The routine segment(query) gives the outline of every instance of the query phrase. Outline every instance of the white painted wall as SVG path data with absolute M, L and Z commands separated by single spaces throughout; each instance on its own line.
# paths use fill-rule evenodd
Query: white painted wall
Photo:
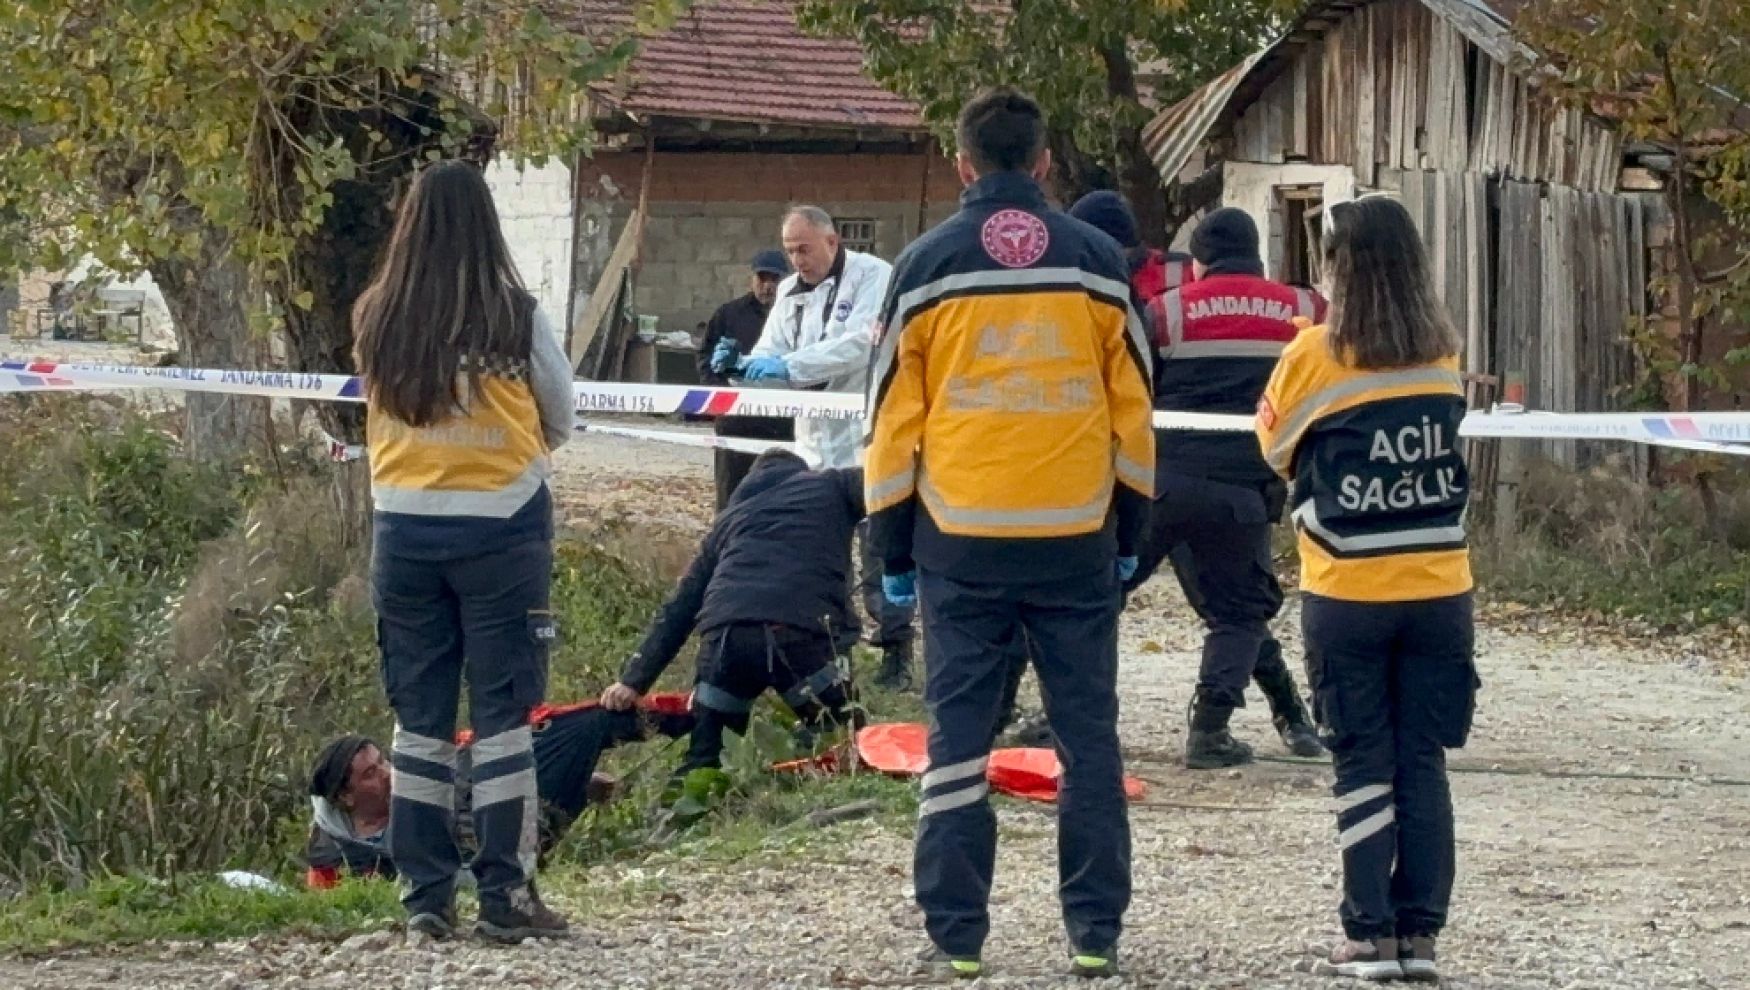
M 1274 256 L 1275 248 L 1270 239 L 1271 213 L 1275 205 L 1276 187 L 1322 185 L 1325 204 L 1350 200 L 1356 197 L 1356 180 L 1352 169 L 1347 166 L 1335 165 L 1226 163 L 1224 169 L 1223 205 L 1242 209 L 1250 215 L 1258 227 L 1264 247 L 1266 271 L 1272 274 L 1281 270 L 1282 259 Z
M 512 256 L 525 282 L 563 339 L 566 322 L 573 249 L 573 193 L 571 168 L 554 161 L 540 168 L 518 169 L 506 159 L 489 164 L 486 174 Z

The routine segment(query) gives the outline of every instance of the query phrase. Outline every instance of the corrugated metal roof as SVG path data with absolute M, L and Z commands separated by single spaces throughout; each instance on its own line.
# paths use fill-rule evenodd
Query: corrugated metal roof
M 620 110 L 641 115 L 820 127 L 918 132 L 925 130 L 916 105 L 880 86 L 864 73 L 862 50 L 853 39 L 815 37 L 802 31 L 796 22 L 796 3 L 785 0 L 698 0 L 666 31 L 640 39 L 640 49 L 625 77 L 597 90 L 600 98 Z M 573 0 L 574 28 L 585 35 L 627 28 L 632 22 L 631 0 Z
M 1266 88 L 1308 42 L 1323 37 L 1323 32 L 1354 10 L 1377 0 L 1328 0 L 1310 5 L 1278 39 L 1153 119 L 1144 131 L 1144 145 L 1166 182 L 1176 180 L 1195 151 Z M 1432 12 L 1447 21 L 1486 54 L 1508 66 L 1530 51 L 1513 38 L 1510 19 L 1523 5 L 1522 0 L 1418 0 Z
M 1202 144 L 1227 106 L 1235 90 L 1270 49 L 1264 49 L 1197 90 L 1179 103 L 1156 116 L 1144 129 L 1143 141 L 1160 174 L 1169 182 L 1177 178 L 1190 158 Z

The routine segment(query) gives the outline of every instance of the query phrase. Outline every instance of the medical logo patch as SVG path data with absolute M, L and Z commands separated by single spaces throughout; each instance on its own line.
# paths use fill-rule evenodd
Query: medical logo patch
M 841 322 L 847 320 L 853 308 L 853 300 L 840 300 L 835 308 L 834 320 Z
M 1021 268 L 1031 266 L 1043 257 L 1049 245 L 1049 235 L 1045 222 L 1038 217 L 1020 210 L 1008 209 L 1000 211 L 987 220 L 983 226 L 981 235 L 982 245 L 991 259 L 1008 268 Z

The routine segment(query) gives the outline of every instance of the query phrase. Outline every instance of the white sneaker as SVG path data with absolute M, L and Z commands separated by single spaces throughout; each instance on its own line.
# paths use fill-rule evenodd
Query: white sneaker
M 1394 938 L 1369 941 L 1344 940 L 1317 970 L 1320 975 L 1338 976 L 1374 982 L 1398 981 L 1406 976 L 1398 956 L 1398 941 Z

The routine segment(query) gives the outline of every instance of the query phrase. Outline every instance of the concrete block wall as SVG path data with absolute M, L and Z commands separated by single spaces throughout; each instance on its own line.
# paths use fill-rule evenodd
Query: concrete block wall
M 680 153 L 665 155 L 659 151 L 653 166 L 641 264 L 636 276 L 636 312 L 658 316 L 660 329 L 694 331 L 717 307 L 747 291 L 751 258 L 758 250 L 780 247 L 779 229 L 782 215 L 792 204 L 806 202 L 821 206 L 841 219 L 876 220 L 875 254 L 891 261 L 918 233 L 919 193 L 928 195 L 925 228 L 939 222 L 955 210 L 960 187 L 949 163 L 939 158 L 930 163 L 926 193 L 922 154 L 812 155 L 808 154 Z M 638 153 L 605 153 L 583 163 L 578 178 L 579 195 L 613 216 L 615 236 L 637 198 L 643 162 Z
M 568 311 L 573 249 L 573 182 L 571 169 L 560 162 L 520 170 L 503 159 L 489 164 L 486 174 L 512 256 L 527 287 L 535 295 L 562 339 Z

